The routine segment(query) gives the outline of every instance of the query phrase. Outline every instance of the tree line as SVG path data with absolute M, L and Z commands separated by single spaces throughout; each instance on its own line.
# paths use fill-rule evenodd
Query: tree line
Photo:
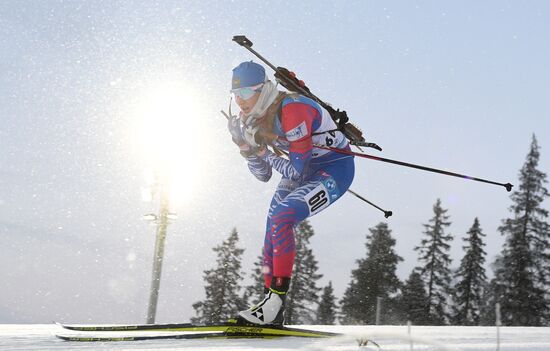
M 300 223 L 295 230 L 296 258 L 291 286 L 285 311 L 285 323 L 290 324 L 373 324 L 378 321 L 383 324 L 402 324 L 409 321 L 417 325 L 495 325 L 495 304 L 501 304 L 502 325 L 542 326 L 550 324 L 550 227 L 547 210 L 542 207 L 543 200 L 548 196 L 546 174 L 538 169 L 540 154 L 537 138 L 533 135 L 527 158 L 519 173 L 519 186 L 511 195 L 512 204 L 509 208 L 510 216 L 502 220 L 498 230 L 505 239 L 501 252 L 492 263 L 493 277 L 489 280 L 485 271 L 486 253 L 484 249 L 486 236 L 478 218 L 474 218 L 471 227 L 462 237 L 464 254 L 457 269 L 452 269 L 452 260 L 449 253 L 454 236 L 449 233 L 450 217 L 439 198 L 433 206 L 433 215 L 424 225 L 422 240 L 414 249 L 418 255 L 417 266 L 413 268 L 405 281 L 401 281 L 396 274 L 398 264 L 403 260 L 394 249 L 396 243 L 388 223 L 382 222 L 371 228 L 366 238 L 366 255 L 357 261 L 349 283 L 341 300 L 336 299 L 331 281 L 324 287 L 318 286 L 321 275 L 314 255 L 309 245 L 315 231 L 307 220 Z M 262 256 L 258 257 L 251 275 L 252 283 L 243 287 L 245 275 L 241 266 L 241 257 L 244 250 L 238 247 L 238 232 L 234 228 L 228 239 L 213 249 L 217 254 L 216 268 L 204 271 L 206 298 L 192 305 L 197 314 L 191 321 L 201 323 L 215 323 L 234 317 L 238 312 L 263 298 Z

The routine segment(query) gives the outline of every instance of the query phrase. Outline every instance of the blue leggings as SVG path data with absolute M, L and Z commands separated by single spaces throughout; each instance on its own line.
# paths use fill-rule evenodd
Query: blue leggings
M 301 182 L 293 181 L 287 178 L 282 178 L 272 199 L 267 219 L 263 256 L 263 266 L 264 279 L 266 287 L 270 287 L 273 276 L 280 277 L 291 277 L 295 254 L 294 227 L 305 219 L 319 213 L 340 198 L 347 190 L 353 181 L 355 169 L 353 157 L 344 157 L 331 162 L 319 165 L 311 164 L 311 175 Z

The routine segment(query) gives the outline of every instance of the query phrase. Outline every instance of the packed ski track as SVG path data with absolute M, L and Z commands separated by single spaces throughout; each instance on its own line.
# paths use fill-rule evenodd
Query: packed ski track
M 211 350 L 216 351 L 261 350 L 277 351 L 290 350 L 335 350 L 339 351 L 354 350 L 379 350 L 372 342 L 364 346 L 358 346 L 357 339 L 366 338 L 376 341 L 382 350 L 455 350 L 474 351 L 497 350 L 496 327 L 429 327 L 413 326 L 409 337 L 407 326 L 309 326 L 305 328 L 341 333 L 346 336 L 323 339 L 295 338 L 264 339 L 192 340 L 169 340 L 114 342 L 66 342 L 55 337 L 56 334 L 77 335 L 78 333 L 67 331 L 56 325 L 30 324 L 2 324 L 0 328 L 0 350 L 174 350 Z M 500 350 L 507 351 L 517 350 L 526 351 L 550 351 L 550 327 L 531 328 L 527 327 L 501 327 L 500 332 L 501 337 Z M 116 335 L 127 335 L 132 332 L 117 332 Z

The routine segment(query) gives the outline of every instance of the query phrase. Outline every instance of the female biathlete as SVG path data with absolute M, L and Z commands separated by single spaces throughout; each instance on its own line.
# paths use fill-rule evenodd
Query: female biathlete
M 248 309 L 239 313 L 239 319 L 244 322 L 263 325 L 267 324 L 282 325 L 285 300 L 290 284 L 295 255 L 294 227 L 303 220 L 318 213 L 335 202 L 347 191 L 354 177 L 354 160 L 352 156 L 314 147 L 318 145 L 349 150 L 348 141 L 337 128 L 329 113 L 312 99 L 293 93 L 278 91 L 274 83 L 269 80 L 262 65 L 252 62 L 244 62 L 233 69 L 231 92 L 241 110 L 240 114 L 229 119 L 228 127 L 234 141 L 239 147 L 242 155 L 247 159 L 249 170 L 260 181 L 266 182 L 271 178 L 273 168 L 282 175 L 270 205 L 268 212 L 263 253 L 263 269 L 265 285 L 265 299 Z

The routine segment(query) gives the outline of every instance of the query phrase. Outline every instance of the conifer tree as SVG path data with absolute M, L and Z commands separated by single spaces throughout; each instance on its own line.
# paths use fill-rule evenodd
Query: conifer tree
M 308 221 L 304 219 L 295 229 L 295 237 L 296 253 L 291 284 L 285 306 L 285 323 L 290 324 L 309 324 L 314 322 L 315 318 L 314 313 L 319 299 L 317 281 L 323 276 L 317 273 L 318 269 L 318 264 L 310 247 L 310 240 L 314 234 L 314 230 Z
M 484 265 L 486 253 L 483 249 L 485 245 L 482 238 L 486 236 L 482 231 L 478 218 L 475 218 L 472 226 L 467 233 L 467 237 L 462 239 L 467 243 L 464 247 L 465 254 L 461 261 L 460 267 L 455 274 L 455 279 L 457 282 L 454 289 L 454 310 L 453 323 L 460 325 L 479 325 L 480 321 L 480 309 L 482 305 L 482 297 L 483 291 L 486 281 L 486 277 Z
M 533 135 L 529 152 L 525 163 L 520 171 L 519 178 L 520 184 L 518 190 L 514 191 L 511 196 L 513 203 L 509 209 L 512 214 L 511 218 L 504 219 L 499 231 L 506 237 L 504 246 L 501 254 L 503 266 L 496 273 L 496 277 L 502 286 L 502 292 L 499 297 L 501 303 L 503 324 L 508 325 L 519 325 L 538 326 L 543 325 L 549 321 L 550 301 L 547 292 L 550 287 L 550 226 L 547 220 L 549 212 L 542 207 L 542 201 L 550 195 L 544 185 L 547 181 L 546 174 L 538 169 L 538 165 L 540 154 L 536 137 Z
M 424 284 L 418 268 L 416 268 L 410 274 L 402 289 L 402 293 L 399 298 L 398 306 L 401 308 L 401 312 L 403 316 L 402 322 L 410 321 L 415 325 L 426 325 L 430 323 L 430 320 L 425 313 L 428 300 Z
M 536 326 L 543 325 L 549 321 L 550 300 L 545 292 L 550 288 L 549 276 L 550 262 L 550 225 L 545 221 L 549 213 L 541 206 L 543 201 L 548 195 L 548 190 L 543 186 L 547 182 L 545 173 L 537 169 L 540 155 L 536 137 L 533 135 L 530 149 L 525 162 L 519 173 L 520 184 L 518 190 L 514 191 L 510 197 L 514 203 L 509 207 L 513 217 L 503 220 L 499 230 L 506 239 L 501 255 L 501 263 L 495 273 L 495 280 L 499 283 L 500 290 L 496 298 L 501 303 L 502 321 L 504 325 L 523 325 Z
M 245 250 L 237 247 L 239 239 L 237 231 L 235 227 L 230 234 L 230 237 L 212 250 L 217 253 L 216 268 L 204 271 L 204 275 L 206 299 L 192 304 L 197 316 L 190 320 L 195 323 L 214 323 L 226 321 L 227 319 L 235 317 L 239 311 L 247 308 L 240 294 L 243 273 L 241 270 L 241 256 Z
M 345 324 L 374 324 L 376 320 L 376 314 L 377 298 L 382 298 L 386 305 L 390 305 L 400 286 L 400 282 L 396 275 L 397 264 L 403 259 L 394 252 L 395 240 L 391 235 L 391 231 L 386 223 L 380 223 L 376 226 L 369 229 L 370 233 L 367 237 L 367 254 L 366 258 L 358 260 L 358 268 L 352 271 L 352 279 L 341 301 L 341 307 L 342 313 L 341 322 Z M 388 313 L 383 313 L 385 323 L 392 317 Z
M 336 296 L 335 298 L 334 293 L 332 282 L 329 283 L 323 290 L 322 296 L 321 296 L 317 312 L 316 324 L 329 325 L 335 324 L 337 312 Z
M 424 224 L 425 230 L 424 232 L 425 236 L 421 241 L 421 245 L 414 248 L 419 252 L 419 261 L 425 264 L 419 268 L 426 287 L 428 299 L 425 312 L 429 319 L 431 324 L 438 325 L 443 325 L 447 323 L 449 316 L 447 309 L 447 297 L 450 292 L 451 271 L 449 267 L 451 263 L 451 259 L 449 255 L 450 243 L 453 239 L 452 235 L 445 233 L 445 228 L 450 225 L 449 216 L 445 214 L 448 211 L 442 208 L 440 199 L 437 200 L 433 207 L 434 215 L 430 220 L 428 224 Z

